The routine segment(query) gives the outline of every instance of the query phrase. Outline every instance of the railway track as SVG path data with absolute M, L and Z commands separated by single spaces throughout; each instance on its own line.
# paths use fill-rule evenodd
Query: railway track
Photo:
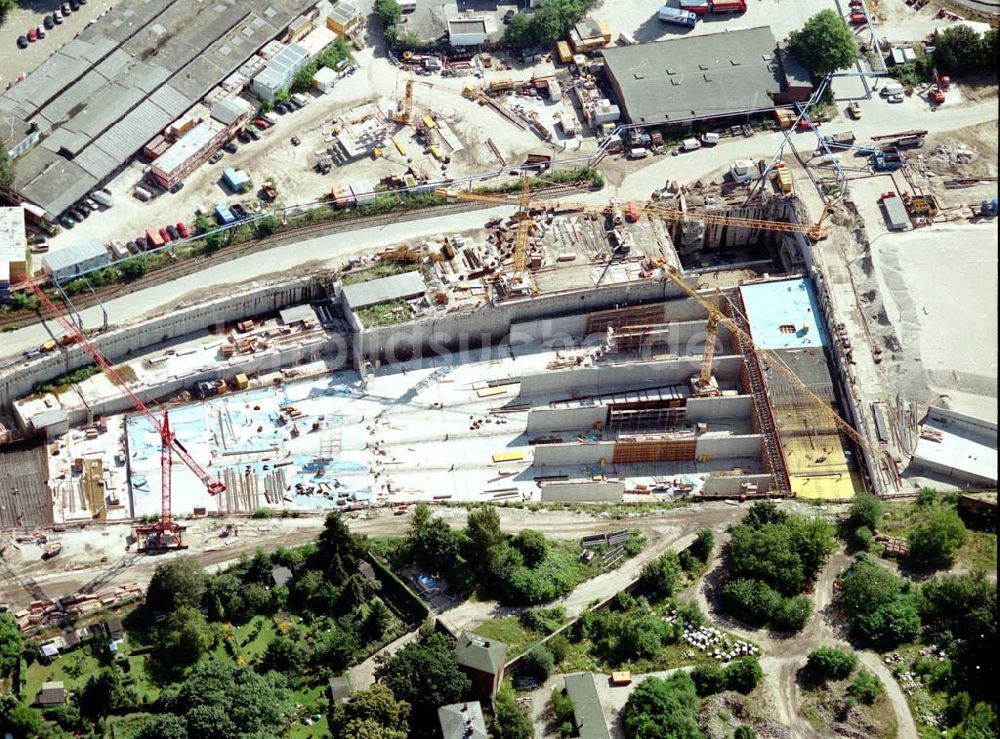
M 399 223 L 499 207 L 496 203 L 462 202 L 437 205 L 396 213 L 351 217 L 343 219 L 288 228 L 274 235 L 224 247 L 209 255 L 185 258 L 151 272 L 133 281 L 94 288 L 93 293 L 83 293 L 73 296 L 73 305 L 79 310 L 150 287 L 186 276 L 207 268 L 259 252 L 308 239 L 394 223 Z M 35 312 L 22 312 L 0 317 L 0 331 L 14 326 L 21 328 L 41 322 L 42 314 Z M 533 197 L 537 199 L 550 199 L 591 189 L 574 185 L 563 185 L 537 190 Z M 511 207 L 517 207 L 516 195 L 511 197 Z

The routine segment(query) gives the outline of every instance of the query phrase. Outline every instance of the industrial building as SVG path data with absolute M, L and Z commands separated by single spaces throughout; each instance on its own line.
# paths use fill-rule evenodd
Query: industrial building
M 72 279 L 83 273 L 109 265 L 111 261 L 109 252 L 102 242 L 97 239 L 90 238 L 63 249 L 46 254 L 42 260 L 43 271 L 57 282 L 61 282 Z
M 807 100 L 812 89 L 800 67 L 789 55 L 780 53 L 775 39 L 769 27 L 758 27 L 605 49 L 603 53 L 607 77 L 617 102 L 629 122 L 656 125 L 684 124 L 693 121 L 719 121 L 772 110 L 775 106 Z
M 21 206 L 0 208 L 0 306 L 10 301 L 10 286 L 18 282 L 27 271 L 27 250 L 24 210 Z
M 227 128 L 222 124 L 213 120 L 206 120 L 197 125 L 161 154 L 147 172 L 147 176 L 166 190 L 181 181 L 203 161 L 222 145 L 229 138 Z
M 489 37 L 488 21 L 484 18 L 455 18 L 447 20 L 447 26 L 449 42 L 452 47 L 476 46 L 485 42 Z
M 230 76 L 271 40 L 281 35 L 291 20 L 303 12 L 315 0 L 222 0 L 210 4 L 197 0 L 139 1 L 116 5 L 53 54 L 24 79 L 0 95 L 0 114 L 15 121 L 16 140 L 8 140 L 8 149 L 20 153 L 14 189 L 15 195 L 42 208 L 52 220 L 115 174 L 143 146 Z M 234 97 L 240 90 L 235 88 L 227 94 Z
M 985 489 L 996 489 L 998 480 L 997 424 L 944 408 L 931 406 L 920 427 L 920 434 L 911 460 L 914 466 L 932 473 Z
M 327 27 L 342 37 L 346 38 L 352 35 L 361 27 L 363 20 L 361 15 L 356 7 L 345 0 L 337 0 L 329 10 L 326 20 Z
M 290 43 L 285 46 L 273 57 L 268 61 L 263 70 L 254 77 L 250 88 L 257 97 L 268 102 L 273 101 L 280 91 L 289 89 L 294 81 L 296 74 L 310 62 L 310 51 L 298 43 Z

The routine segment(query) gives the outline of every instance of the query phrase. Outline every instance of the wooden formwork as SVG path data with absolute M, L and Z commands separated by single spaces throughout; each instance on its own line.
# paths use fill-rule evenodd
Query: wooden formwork
M 695 460 L 697 442 L 693 439 L 622 440 L 617 441 L 614 446 L 612 462 L 616 464 L 682 461 L 691 461 Z

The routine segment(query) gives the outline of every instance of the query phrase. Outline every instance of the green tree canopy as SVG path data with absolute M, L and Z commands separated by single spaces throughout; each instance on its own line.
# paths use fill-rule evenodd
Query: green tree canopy
M 377 683 L 369 689 L 353 694 L 348 701 L 334 704 L 328 712 L 328 721 L 332 737 L 363 737 L 369 739 L 407 739 L 410 706 L 406 701 L 397 700 L 390 689 L 385 685 Z
M 867 493 L 858 493 L 852 501 L 849 511 L 849 526 L 853 528 L 860 527 L 866 527 L 874 533 L 882 520 L 883 512 L 883 506 L 881 501 L 877 496 Z
M 394 27 L 398 24 L 402 16 L 402 10 L 397 0 L 376 0 L 374 7 L 377 15 L 384 28 Z
M 181 717 L 171 713 L 165 713 L 152 716 L 134 736 L 134 739 L 188 739 L 187 722 Z
M 934 61 L 939 71 L 953 73 L 968 73 L 989 64 L 996 65 L 996 57 L 988 58 L 989 40 L 983 38 L 971 27 L 965 24 L 957 24 L 944 29 L 937 37 L 934 47 Z
M 863 553 L 839 576 L 840 589 L 838 600 L 850 623 L 851 635 L 860 643 L 881 648 L 891 648 L 914 639 L 920 632 L 921 625 L 915 596 L 908 582 L 896 576 Z
M 820 647 L 809 653 L 805 669 L 806 673 L 813 682 L 819 683 L 829 680 L 842 680 L 848 678 L 853 671 L 857 661 L 856 656 L 836 647 Z
M 668 736 L 674 739 L 701 739 L 702 735 L 697 722 L 699 703 L 694 681 L 687 673 L 681 672 L 664 679 L 653 677 L 644 679 L 630 696 L 622 712 L 624 732 L 627 739 L 661 739 Z
M 455 642 L 442 633 L 433 633 L 427 637 L 408 644 L 387 658 L 382 658 L 376 670 L 376 678 L 384 682 L 398 699 L 411 704 L 411 727 L 426 725 L 436 720 L 436 711 L 439 706 L 460 702 L 471 688 L 471 682 L 458 668 L 455 658 Z
M 968 536 L 965 526 L 954 508 L 941 506 L 933 509 L 926 520 L 919 522 L 914 526 L 909 535 L 910 555 L 909 559 L 918 567 L 934 568 L 947 567 L 953 563 L 958 549 L 966 543 Z
M 672 551 L 668 551 L 658 558 L 646 564 L 640 574 L 639 581 L 639 586 L 644 593 L 648 594 L 650 598 L 659 599 L 669 598 L 674 595 L 681 578 L 681 570 L 677 554 Z
M 198 608 L 206 588 L 206 577 L 201 568 L 193 558 L 185 557 L 157 566 L 147 591 L 146 602 L 147 607 L 154 612 L 164 612 L 169 613 L 183 606 Z
M 505 683 L 499 690 L 495 702 L 495 715 L 494 722 L 491 728 L 494 739 L 533 739 L 535 732 L 530 718 L 526 709 L 521 707 L 517 702 L 516 696 L 512 688 Z
M 807 20 L 803 28 L 790 34 L 790 49 L 811 73 L 817 76 L 824 76 L 848 67 L 855 62 L 857 54 L 857 45 L 851 30 L 844 20 L 832 8 L 821 11 Z
M 10 675 L 17 665 L 24 647 L 24 637 L 15 619 L 11 613 L 5 612 L 0 615 L 0 677 Z

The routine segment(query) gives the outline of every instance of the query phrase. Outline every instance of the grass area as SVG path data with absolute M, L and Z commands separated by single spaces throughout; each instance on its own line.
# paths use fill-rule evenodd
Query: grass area
M 484 636 L 501 641 L 508 645 L 508 658 L 520 654 L 548 635 L 549 631 L 540 631 L 526 627 L 518 616 L 502 616 L 487 621 L 476 627 L 475 632 Z M 569 619 L 564 618 L 559 621 L 560 625 L 566 623 Z
M 294 719 L 286 734 L 289 739 L 307 739 L 328 736 L 329 732 L 326 713 L 327 702 L 324 696 L 325 685 L 321 685 L 303 688 L 293 693 L 292 703 L 295 708 Z M 303 719 L 312 717 L 317 714 L 321 715 L 319 721 L 310 725 L 303 723 Z
M 830 733 L 831 729 L 837 733 L 847 736 L 863 735 L 875 739 L 892 739 L 897 736 L 897 722 L 890 702 L 884 689 L 871 705 L 850 698 L 848 690 L 853 678 L 840 681 L 830 681 L 819 687 L 802 686 L 799 712 L 816 730 L 817 735 Z M 855 706 L 845 713 L 842 708 L 848 700 Z
M 391 325 L 408 321 L 410 317 L 410 308 L 404 300 L 400 299 L 361 308 L 355 313 L 365 328 Z
M 49 381 L 38 383 L 32 388 L 32 393 L 47 393 L 52 392 L 61 387 L 82 382 L 102 372 L 100 368 L 94 365 L 87 365 L 71 372 L 65 373 L 56 377 Z
M 212 653 L 214 657 L 223 661 L 232 660 L 239 664 L 249 664 L 261 656 L 269 643 L 278 632 L 273 618 L 269 616 L 257 615 L 245 624 L 234 627 L 228 624 L 223 624 L 223 638 Z M 226 638 L 231 635 L 231 639 Z
M 997 534 L 990 532 L 969 530 L 969 540 L 958 552 L 956 561 L 958 565 L 974 569 L 979 569 L 996 572 L 997 566 Z
M 959 569 L 982 569 L 995 572 L 997 565 L 997 537 L 996 532 L 968 529 L 968 541 L 958 550 L 954 566 Z M 911 500 L 910 502 L 888 502 L 884 504 L 884 517 L 879 526 L 879 531 L 894 537 L 906 538 L 914 526 L 927 518 L 937 505 L 949 505 L 944 502 L 930 506 L 921 506 Z
M 342 275 L 342 282 L 344 286 L 361 283 L 390 276 L 419 270 L 419 265 L 385 261 L 379 261 L 372 265 L 364 268 L 347 272 Z

